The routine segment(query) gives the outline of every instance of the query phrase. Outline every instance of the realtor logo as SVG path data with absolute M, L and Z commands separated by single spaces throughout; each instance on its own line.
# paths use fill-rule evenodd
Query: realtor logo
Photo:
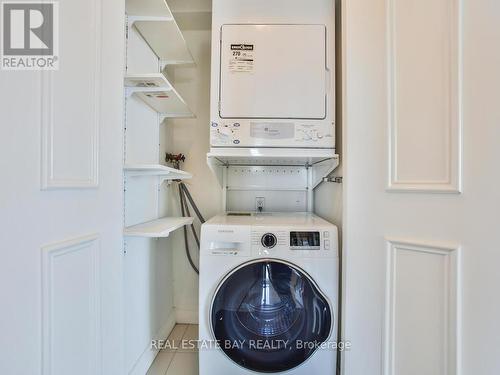
M 33 2 L 20 2 L 6 1 L 1 3 L 2 13 L 1 17 L 2 21 L 2 45 L 1 68 L 9 70 L 58 70 L 58 3 L 53 1 Z

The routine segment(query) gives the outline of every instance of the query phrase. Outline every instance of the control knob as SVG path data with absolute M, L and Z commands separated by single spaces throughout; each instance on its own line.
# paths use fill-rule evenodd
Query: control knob
M 277 242 L 277 239 L 275 235 L 271 233 L 267 233 L 262 236 L 261 241 L 262 245 L 266 248 L 270 249 L 276 246 Z

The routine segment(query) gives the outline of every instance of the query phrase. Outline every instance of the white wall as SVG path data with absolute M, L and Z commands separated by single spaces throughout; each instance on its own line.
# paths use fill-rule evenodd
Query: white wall
M 314 201 L 314 213 L 322 217 L 340 228 L 342 224 L 342 187 L 340 184 L 328 183 L 323 183 L 315 190 Z M 342 169 L 339 167 L 333 175 L 338 176 L 342 176 Z
M 339 234 L 340 264 L 342 264 L 343 250 L 342 244 L 343 238 L 343 213 L 344 207 L 343 184 L 327 182 L 319 185 L 315 191 L 314 196 L 314 212 L 337 226 L 339 230 Z M 335 25 L 336 33 L 335 37 L 336 49 L 336 69 L 335 73 L 336 93 L 336 152 L 340 157 L 340 165 L 331 176 L 343 176 L 343 159 L 342 148 L 343 142 L 342 131 L 343 127 L 342 96 L 342 47 L 341 40 L 342 27 L 341 0 L 335 0 L 336 12 L 336 18 Z M 339 279 L 339 306 L 341 307 L 344 302 L 345 296 L 342 295 L 342 274 L 343 270 L 340 266 Z M 339 309 L 337 317 L 339 326 L 338 333 L 340 340 L 344 339 L 342 336 L 342 331 L 341 327 L 343 323 L 342 309 Z M 340 368 L 341 357 L 337 356 L 338 360 L 337 367 Z
M 341 36 L 341 17 L 340 0 L 331 0 L 335 2 L 336 9 L 335 32 L 335 41 L 336 53 L 335 64 L 336 68 L 335 75 L 336 93 L 335 97 L 336 129 L 336 153 L 340 155 L 340 165 L 333 174 L 333 176 L 342 176 L 342 94 L 342 79 Z M 329 221 L 341 228 L 342 224 L 342 185 L 334 183 L 323 183 L 315 190 L 314 205 L 314 212 Z M 341 240 L 341 231 L 338 232 Z
M 209 150 L 209 101 L 210 79 L 210 44 L 211 34 L 210 30 L 183 30 L 184 35 L 196 62 L 196 66 L 190 67 L 177 67 L 173 70 L 174 84 L 196 115 L 195 119 L 183 119 L 171 120 L 168 125 L 172 130 L 172 139 L 176 140 L 170 152 L 178 153 L 182 152 L 188 157 L 182 168 L 193 173 L 194 177 L 186 182 L 202 214 L 208 219 L 216 214 L 220 213 L 222 192 L 215 177 L 208 168 L 206 161 L 206 155 Z M 198 277 L 191 268 L 185 255 L 183 234 L 181 229 L 172 236 L 172 249 L 174 256 L 174 302 L 178 322 L 196 322 L 198 311 Z M 191 249 L 197 264 L 197 249 L 195 243 L 191 240 Z M 178 192 L 174 192 L 173 199 L 178 207 Z

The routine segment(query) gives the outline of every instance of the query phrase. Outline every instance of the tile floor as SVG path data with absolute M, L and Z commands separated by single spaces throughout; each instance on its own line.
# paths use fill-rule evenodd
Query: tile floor
M 177 324 L 172 331 L 168 339 L 169 340 L 168 349 L 164 349 L 159 352 L 146 375 L 198 375 L 198 353 L 196 348 L 192 348 L 190 344 L 195 342 L 190 340 L 198 340 L 198 325 Z

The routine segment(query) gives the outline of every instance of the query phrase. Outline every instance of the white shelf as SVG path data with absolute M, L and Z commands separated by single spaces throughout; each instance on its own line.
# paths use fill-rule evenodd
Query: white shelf
M 166 118 L 192 118 L 194 115 L 184 100 L 162 73 L 149 73 L 145 74 L 126 74 L 124 83 L 128 94 L 130 95 L 134 94 L 154 110 Z
M 164 74 L 160 73 L 146 73 L 142 74 L 126 74 L 124 82 L 125 86 L 130 94 L 135 92 L 139 92 L 158 91 L 158 89 L 168 91 L 172 89 L 172 86 Z
M 124 228 L 124 235 L 130 237 L 162 238 L 168 237 L 171 232 L 184 226 L 192 224 L 194 218 L 188 217 L 167 217 L 163 218 L 140 224 Z
M 207 155 L 207 162 L 209 167 L 216 176 L 221 187 L 228 190 L 225 180 L 226 178 L 222 167 L 241 166 L 270 166 L 301 167 L 308 168 L 311 172 L 311 181 L 310 186 L 313 190 L 322 182 L 323 178 L 327 176 L 339 166 L 339 157 L 333 149 L 313 149 L 283 148 L 212 148 Z M 286 187 L 279 190 L 286 190 Z
M 170 91 L 161 90 L 151 91 L 136 92 L 136 95 L 149 106 L 158 113 L 167 118 L 192 118 L 194 115 L 185 102 L 173 87 Z
M 189 179 L 193 177 L 190 173 L 162 165 L 134 164 L 129 164 L 124 166 L 124 171 L 130 176 L 161 176 L 165 178 L 170 180 L 177 179 Z
M 247 186 L 228 186 L 226 187 L 227 191 L 282 191 L 301 192 L 306 191 L 308 190 L 307 186 L 300 188 L 276 186 L 260 186 L 251 185 Z
M 169 7 L 165 0 L 126 0 L 126 11 L 127 15 L 132 16 L 160 16 L 168 18 L 173 18 Z
M 165 64 L 193 64 L 194 60 L 179 27 L 172 14 L 165 0 L 127 0 L 126 5 L 126 10 L 128 17 L 129 25 L 134 25 L 140 34 L 158 57 Z
M 260 166 L 266 165 L 307 166 L 312 166 L 327 160 L 335 159 L 339 160 L 333 149 L 316 149 L 272 148 L 212 148 L 207 155 L 210 164 L 228 165 L 237 165 Z
M 200 10 L 178 11 L 175 9 L 171 9 L 175 17 L 176 21 L 181 29 L 188 30 L 211 30 L 212 26 L 212 13 L 211 9 L 205 10 L 206 9 Z

